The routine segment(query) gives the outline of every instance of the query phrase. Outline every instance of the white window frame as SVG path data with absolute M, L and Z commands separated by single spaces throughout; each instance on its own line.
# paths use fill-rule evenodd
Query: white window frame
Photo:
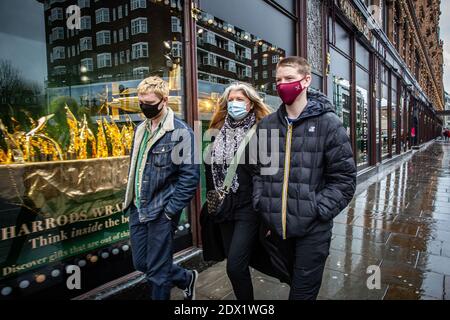
M 279 55 L 273 55 L 272 58 L 272 63 L 275 64 L 279 62 Z
M 90 0 L 78 0 L 78 2 L 77 2 L 79 7 L 81 8 L 79 9 L 85 8 L 89 8 L 90 6 Z
M 84 58 L 86 59 L 81 59 L 81 66 L 83 66 L 85 67 L 87 72 L 92 72 L 94 67 L 93 60 L 93 58 Z
M 138 67 L 133 69 L 133 76 L 138 76 L 146 74 L 149 72 L 149 67 Z
M 118 36 L 118 41 L 121 42 L 125 39 L 124 38 L 123 29 L 121 29 L 123 28 L 119 29 Z
M 118 19 L 122 19 L 123 15 L 122 14 L 122 5 L 119 5 L 117 10 L 118 14 Z
M 133 60 L 138 59 L 144 58 L 148 58 L 149 54 L 148 49 L 148 42 L 140 42 L 138 43 L 132 44 L 132 50 L 131 55 Z
M 50 20 L 51 21 L 64 20 L 63 9 L 59 7 L 56 7 L 51 9 Z
M 92 37 L 82 37 L 84 38 L 80 38 L 80 52 L 91 50 L 93 49 L 92 44 Z
M 53 69 L 53 75 L 63 75 L 67 73 L 67 70 L 66 66 L 55 66 Z
M 148 22 L 147 18 L 143 17 L 141 17 L 131 20 L 131 35 L 134 35 L 142 33 L 148 33 Z
M 175 33 L 180 33 L 182 32 L 181 21 L 178 17 L 172 16 L 171 19 L 171 24 L 172 32 Z
M 100 53 L 102 54 L 97 54 L 97 68 L 99 69 L 103 68 L 112 67 L 112 62 L 111 53 Z
M 91 28 L 91 17 L 89 16 L 83 16 L 80 18 L 81 24 L 81 30 L 90 30 Z
M 106 45 L 110 45 L 111 43 L 111 32 L 108 30 L 103 30 L 96 33 L 96 45 L 99 46 Z
M 58 47 L 54 47 L 52 53 L 53 51 L 53 60 L 56 60 L 65 59 L 65 47 L 61 46 L 56 46 Z
M 264 70 L 262 76 L 263 79 L 268 79 L 268 71 L 266 70 Z
M 64 40 L 64 35 L 65 35 L 63 27 L 56 27 L 52 29 L 51 38 L 52 36 L 52 41 L 59 40 Z
M 262 65 L 265 66 L 268 64 L 268 60 L 267 57 L 263 57 L 262 60 Z
M 109 8 L 100 8 L 96 10 L 95 9 L 96 24 L 104 23 L 106 22 L 110 22 L 110 19 Z
M 172 55 L 173 57 L 177 57 L 181 58 L 182 56 L 182 43 L 179 41 L 173 41 L 172 44 Z
M 146 8 L 147 6 L 146 0 L 131 0 L 130 3 L 130 11 L 132 11 L 141 8 Z

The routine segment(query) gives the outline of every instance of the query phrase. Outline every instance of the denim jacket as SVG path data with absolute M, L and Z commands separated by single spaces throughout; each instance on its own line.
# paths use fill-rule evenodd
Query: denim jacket
M 192 129 L 188 127 L 186 123 L 175 117 L 174 112 L 168 107 L 168 115 L 154 143 L 149 150 L 144 168 L 141 186 L 139 203 L 139 222 L 145 222 L 157 219 L 163 213 L 170 217 L 178 216 L 189 203 L 196 191 L 200 177 L 199 164 L 195 164 L 194 135 Z M 131 152 L 127 186 L 124 205 L 124 212 L 128 209 L 134 200 L 135 191 L 135 176 L 139 149 L 149 120 L 146 120 L 136 127 Z

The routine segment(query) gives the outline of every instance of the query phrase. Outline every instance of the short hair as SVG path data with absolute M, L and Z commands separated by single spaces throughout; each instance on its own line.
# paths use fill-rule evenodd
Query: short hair
M 290 56 L 280 60 L 277 65 L 277 69 L 281 67 L 288 66 L 295 68 L 296 68 L 299 73 L 300 74 L 307 75 L 311 75 L 311 66 L 307 60 L 305 58 L 297 56 Z
M 169 96 L 170 91 L 168 83 L 159 77 L 153 76 L 152 76 L 145 79 L 138 85 L 137 89 L 137 93 L 142 95 L 152 93 L 156 94 L 161 99 L 165 98 Z

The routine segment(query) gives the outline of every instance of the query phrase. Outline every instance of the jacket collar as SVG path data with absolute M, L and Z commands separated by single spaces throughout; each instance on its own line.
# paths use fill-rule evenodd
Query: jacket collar
M 329 112 L 335 112 L 332 104 L 330 100 L 322 93 L 309 90 L 307 94 L 308 98 L 307 104 L 303 111 L 297 119 L 293 120 L 294 125 L 304 119 L 317 116 Z M 288 117 L 286 109 L 286 105 L 283 103 L 279 108 L 277 112 L 280 119 L 283 124 L 287 124 L 287 119 Z
M 174 120 L 174 114 L 173 110 L 169 107 L 167 107 L 167 113 L 164 119 L 163 118 L 162 129 L 166 132 L 174 131 L 175 127 Z M 145 128 L 149 128 L 151 124 L 151 120 L 150 119 L 146 119 L 143 124 L 143 125 Z

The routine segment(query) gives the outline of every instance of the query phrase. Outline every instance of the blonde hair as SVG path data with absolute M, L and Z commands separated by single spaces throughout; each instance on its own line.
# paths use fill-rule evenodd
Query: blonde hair
M 242 82 L 236 82 L 227 87 L 222 95 L 219 100 L 218 105 L 214 113 L 210 123 L 210 128 L 219 129 L 223 126 L 227 113 L 227 108 L 228 98 L 231 91 L 241 91 L 250 101 L 253 107 L 257 122 L 272 112 L 264 102 L 252 85 Z
M 170 92 L 168 83 L 159 77 L 153 76 L 145 79 L 138 85 L 137 89 L 137 93 L 142 95 L 152 93 L 156 94 L 158 97 L 162 99 L 168 97 Z
M 291 56 L 283 59 L 279 61 L 277 65 L 277 69 L 284 66 L 289 66 L 297 69 L 298 73 L 302 75 L 311 75 L 311 67 L 309 63 L 305 58 L 297 56 Z

